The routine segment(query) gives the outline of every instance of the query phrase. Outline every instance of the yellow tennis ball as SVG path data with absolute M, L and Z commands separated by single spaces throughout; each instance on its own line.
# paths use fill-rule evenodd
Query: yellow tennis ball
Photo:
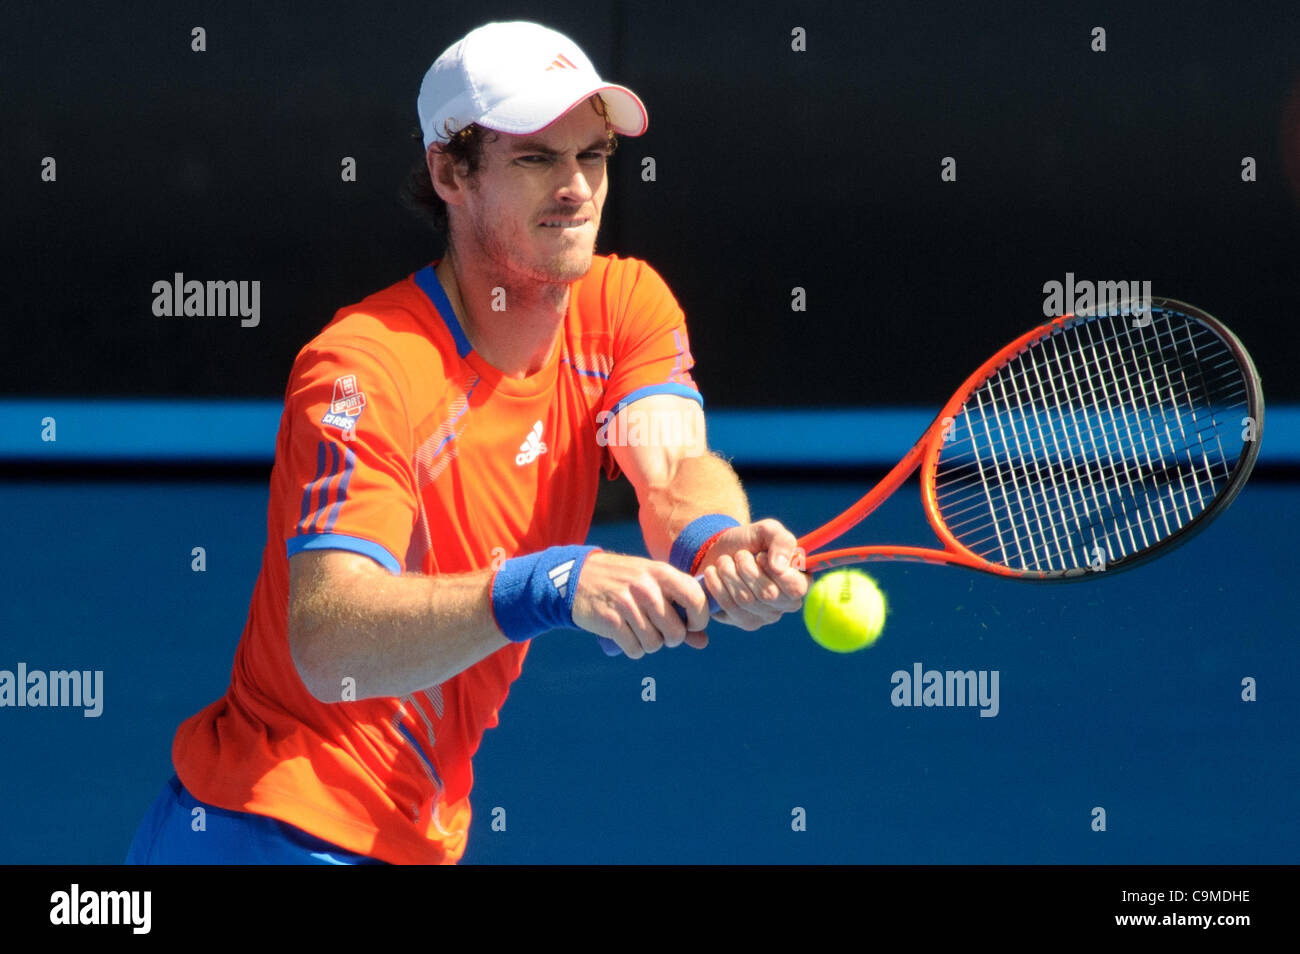
M 831 651 L 845 653 L 856 651 L 872 645 L 879 637 L 884 627 L 887 609 L 884 597 L 874 580 L 864 572 L 852 569 L 843 569 L 830 572 L 816 579 L 806 595 L 803 610 L 804 621 L 811 636 L 818 644 Z

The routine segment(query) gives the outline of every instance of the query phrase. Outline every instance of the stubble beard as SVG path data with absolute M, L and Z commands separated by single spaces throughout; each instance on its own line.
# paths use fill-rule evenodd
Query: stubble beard
M 566 289 L 569 284 L 585 276 L 591 269 L 594 247 L 566 249 L 541 262 L 524 261 L 513 253 L 509 242 L 502 239 L 499 231 L 492 229 L 485 221 L 477 220 L 474 224 L 475 241 L 483 255 L 494 264 L 504 280 L 503 284 L 508 286 L 522 280 L 561 286 L 560 291 Z

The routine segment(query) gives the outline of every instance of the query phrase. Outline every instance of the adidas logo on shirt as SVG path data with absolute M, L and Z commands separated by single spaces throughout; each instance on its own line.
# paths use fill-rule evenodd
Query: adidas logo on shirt
M 542 422 L 537 421 L 520 447 L 520 453 L 516 455 L 515 461 L 518 466 L 524 466 L 531 463 L 547 451 L 547 445 L 541 441 L 543 427 Z
M 567 585 L 575 560 L 571 559 L 548 571 L 548 575 L 552 582 L 555 586 L 560 597 L 567 597 Z

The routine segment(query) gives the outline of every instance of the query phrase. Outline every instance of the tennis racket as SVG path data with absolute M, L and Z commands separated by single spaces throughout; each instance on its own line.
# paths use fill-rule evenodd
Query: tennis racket
M 1244 346 L 1223 324 L 1194 306 L 1159 298 L 1140 310 L 1121 304 L 1109 310 L 1058 317 L 1010 341 L 967 378 L 909 452 L 875 487 L 840 515 L 799 539 L 796 566 L 808 572 L 873 561 L 913 561 L 960 567 L 1026 581 L 1073 581 L 1123 571 L 1170 551 L 1205 528 L 1230 505 L 1248 479 L 1259 453 L 1265 406 L 1258 373 Z M 874 512 L 919 468 L 923 508 L 942 549 L 892 545 L 823 549 Z M 612 641 L 601 639 L 607 654 L 621 652 Z

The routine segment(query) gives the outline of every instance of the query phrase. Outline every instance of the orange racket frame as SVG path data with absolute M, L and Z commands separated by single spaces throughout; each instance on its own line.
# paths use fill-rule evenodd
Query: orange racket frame
M 958 566 L 1022 580 L 1060 581 L 1081 579 L 1093 575 L 1086 568 L 1055 572 L 1009 567 L 983 559 L 961 544 L 940 518 L 936 490 L 936 472 L 945 430 L 973 392 L 1006 364 L 1077 317 L 1071 314 L 1056 318 L 1021 335 L 994 354 L 965 380 L 909 452 L 883 477 L 877 485 L 846 511 L 797 540 L 800 564 L 809 573 L 844 565 L 889 560 Z M 927 521 L 945 549 L 895 545 L 877 545 L 816 551 L 866 519 L 920 467 L 922 471 L 921 486 Z M 1118 564 L 1115 568 L 1129 568 L 1186 541 L 1226 508 L 1244 484 L 1258 455 L 1258 438 L 1245 449 L 1228 486 L 1211 505 L 1179 531 L 1133 559 Z M 1262 432 L 1263 398 L 1254 364 L 1236 336 L 1213 317 L 1192 306 L 1170 299 L 1159 299 L 1151 303 L 1156 310 L 1171 310 L 1192 316 L 1216 333 L 1229 346 L 1247 377 L 1249 411 Z

